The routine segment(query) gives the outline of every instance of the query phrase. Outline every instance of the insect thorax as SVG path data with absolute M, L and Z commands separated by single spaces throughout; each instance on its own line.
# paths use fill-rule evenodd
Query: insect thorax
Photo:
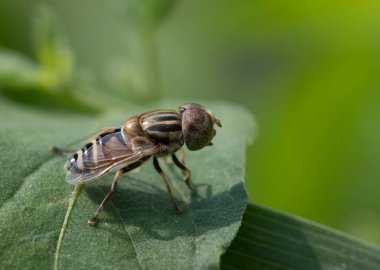
M 128 119 L 124 125 L 126 132 L 132 136 L 143 136 L 148 138 L 152 140 L 156 143 L 162 143 L 168 145 L 179 145 L 180 148 L 183 144 L 183 137 L 181 125 L 181 120 L 180 116 L 177 111 L 165 110 L 160 110 L 158 111 L 150 112 Z

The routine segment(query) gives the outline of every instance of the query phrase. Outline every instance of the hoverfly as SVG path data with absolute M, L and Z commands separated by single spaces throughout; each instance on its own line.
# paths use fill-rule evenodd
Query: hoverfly
M 157 172 L 161 175 L 173 205 L 178 214 L 181 211 L 174 199 L 166 175 L 160 167 L 157 157 L 170 155 L 174 164 L 182 171 L 184 182 L 191 191 L 196 192 L 190 182 L 191 171 L 184 165 L 184 161 L 177 158 L 175 154 L 185 144 L 190 151 L 199 150 L 206 146 L 212 146 L 212 140 L 216 134 L 214 124 L 222 128 L 220 120 L 215 118 L 211 111 L 198 104 L 188 103 L 179 107 L 178 111 L 172 110 L 159 110 L 148 112 L 129 118 L 119 127 L 103 129 L 78 151 L 65 151 L 53 146 L 50 150 L 61 154 L 74 153 L 69 159 L 65 166 L 67 182 L 75 185 L 85 183 L 99 178 L 111 172 L 116 171 L 110 191 L 103 200 L 92 217 L 88 220 L 88 224 L 95 225 L 99 216 L 114 193 L 120 176 L 138 167 L 153 156 L 153 165 Z

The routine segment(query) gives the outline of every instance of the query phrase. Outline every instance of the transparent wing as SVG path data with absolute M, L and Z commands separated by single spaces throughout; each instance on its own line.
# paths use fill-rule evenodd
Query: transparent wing
M 155 155 L 161 151 L 161 146 L 153 143 L 145 138 L 139 137 L 131 139 L 132 138 L 127 138 L 123 143 L 118 135 L 118 134 L 111 133 L 94 142 L 86 150 L 82 149 L 82 155 L 79 155 L 75 166 L 72 166 L 67 170 L 66 181 L 71 184 L 75 184 L 84 183 L 98 178 L 110 172 L 111 170 L 126 166 L 128 164 L 136 161 L 148 156 Z
M 63 147 L 61 148 L 69 149 L 79 147 L 84 144 L 91 141 L 96 138 L 101 134 L 104 133 L 120 128 L 119 126 L 114 126 L 116 127 L 112 127 L 104 128 L 100 130 L 94 132 L 89 135 L 86 136 L 71 142 Z

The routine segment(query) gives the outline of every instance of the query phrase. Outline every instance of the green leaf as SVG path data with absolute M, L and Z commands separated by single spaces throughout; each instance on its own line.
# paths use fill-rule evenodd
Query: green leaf
M 195 152 L 186 152 L 186 164 L 192 171 L 193 183 L 198 187 L 198 194 L 192 196 L 183 181 L 179 171 L 161 161 L 163 168 L 167 173 L 176 199 L 183 212 L 180 216 L 175 213 L 159 175 L 154 170 L 150 162 L 143 165 L 137 173 L 131 173 L 122 177 L 115 195 L 101 216 L 97 227 L 87 226 L 87 221 L 111 187 L 112 174 L 83 187 L 80 193 L 72 193 L 74 188 L 65 182 L 63 168 L 66 158 L 55 156 L 47 151 L 49 145 L 55 144 L 61 146 L 101 128 L 120 123 L 129 116 L 156 108 L 176 108 L 181 102 L 163 103 L 148 107 L 129 107 L 128 111 L 108 113 L 96 118 L 74 114 L 46 113 L 9 103 L 0 98 L 0 199 L 0 269 L 48 269 L 56 266 L 60 269 L 185 269 L 218 268 L 221 255 L 229 245 L 238 231 L 247 202 L 247 196 L 243 182 L 245 162 L 245 147 L 253 133 L 252 119 L 248 113 L 237 106 L 228 103 L 214 102 L 204 103 L 223 121 L 224 127 L 217 130 L 214 146 Z
M 37 64 L 33 60 L 26 57 L 21 54 L 11 50 L 0 47 L 0 87 L 10 87 L 19 88 L 28 87 L 36 84 L 39 68 Z
M 237 236 L 226 253 L 222 256 L 221 263 L 222 269 L 362 269 L 378 269 L 380 262 L 380 249 L 369 244 L 362 242 L 342 233 L 321 225 L 296 217 L 284 214 L 261 206 L 253 205 L 248 205 L 243 220 L 242 225 Z
M 122 10 L 125 14 L 128 24 L 129 30 L 136 31 L 150 32 L 157 28 L 162 21 L 170 14 L 171 10 L 176 6 L 177 0 L 164 0 L 160 1 L 148 0 L 131 0 L 127 1 L 120 1 L 118 8 Z
M 48 110 L 75 111 L 83 113 L 92 114 L 99 112 L 105 102 L 95 102 L 100 97 L 94 97 L 93 90 L 96 90 L 90 84 L 89 76 L 85 71 L 78 68 L 74 69 L 74 57 L 67 39 L 64 33 L 58 25 L 58 20 L 53 11 L 45 7 L 39 7 L 34 13 L 32 27 L 33 33 L 32 37 L 35 44 L 36 56 L 35 60 L 14 50 L 0 47 L 0 94 L 13 101 L 16 101 L 25 105 L 43 108 Z
M 63 32 L 58 26 L 54 13 L 47 8 L 41 7 L 34 12 L 32 29 L 33 33 L 32 38 L 35 44 L 36 57 L 36 61 L 16 51 L 0 47 L 0 86 L 9 88 L 26 89 L 30 90 L 32 88 L 50 92 L 69 91 L 72 89 L 68 86 L 73 84 L 74 80 L 73 72 L 74 66 L 74 57 L 67 39 Z
M 65 86 L 71 82 L 73 78 L 74 58 L 71 48 L 64 32 L 60 27 L 57 19 L 53 11 L 44 6 L 39 6 L 36 10 L 33 19 L 33 36 L 32 34 L 36 52 L 36 57 L 41 67 L 39 77 L 39 82 L 40 86 L 48 90 L 68 90 Z

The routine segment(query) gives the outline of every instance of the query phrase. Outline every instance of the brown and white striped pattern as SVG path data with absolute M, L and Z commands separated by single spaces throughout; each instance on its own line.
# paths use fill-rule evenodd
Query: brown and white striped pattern
M 107 129 L 93 140 L 85 145 L 82 149 L 75 153 L 69 160 L 67 166 L 66 165 L 67 170 L 71 170 L 77 172 L 86 172 L 101 169 L 105 162 L 109 163 L 109 161 L 114 159 L 116 163 L 116 161 L 126 156 L 132 154 L 131 145 L 131 137 L 120 128 L 115 128 L 111 129 Z

